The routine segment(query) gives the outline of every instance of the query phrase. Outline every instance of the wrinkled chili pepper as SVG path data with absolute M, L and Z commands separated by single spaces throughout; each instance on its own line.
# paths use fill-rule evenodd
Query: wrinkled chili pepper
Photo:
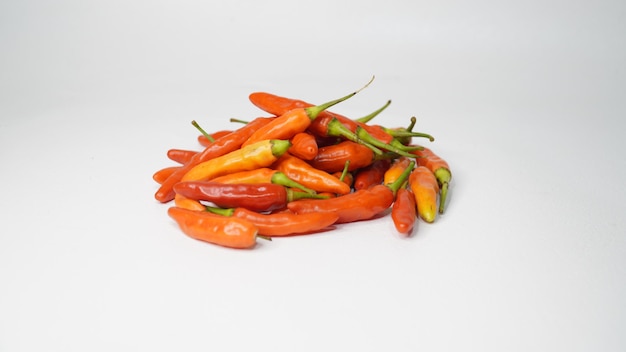
M 374 185 L 379 184 L 383 182 L 385 172 L 389 169 L 391 162 L 389 159 L 380 159 L 382 160 L 377 160 L 368 166 L 359 170 L 354 178 L 354 186 L 355 190 L 364 189 Z
M 241 249 L 250 248 L 255 247 L 258 229 L 252 222 L 239 218 L 229 218 L 203 211 L 195 211 L 171 206 L 168 210 L 168 215 L 175 220 L 183 232 L 190 237 L 199 240 L 222 246 Z
M 431 223 L 435 221 L 437 210 L 437 195 L 439 191 L 439 187 L 435 176 L 426 166 L 417 166 L 411 173 L 409 177 L 409 185 L 414 194 L 416 200 L 418 215 L 426 222 Z
M 271 183 L 301 190 L 308 193 L 315 193 L 315 191 L 287 177 L 284 173 L 277 170 L 265 167 L 252 170 L 232 173 L 211 179 L 211 181 L 216 182 L 232 184 L 233 183 Z
M 207 181 L 183 181 L 173 186 L 176 193 L 188 199 L 211 202 L 219 207 L 231 208 L 238 207 L 243 207 L 258 212 L 267 212 L 286 207 L 287 203 L 298 199 L 313 198 L 321 198 L 318 195 L 304 192 L 296 192 L 283 186 L 270 183 L 245 183 L 229 184 Z
M 416 201 L 413 193 L 411 189 L 405 186 L 401 186 L 396 193 L 395 201 L 392 206 L 391 215 L 394 226 L 399 233 L 408 235 L 413 229 L 417 219 Z
M 315 200 L 307 199 L 294 201 L 287 204 L 288 209 L 296 213 L 332 212 L 339 214 L 339 218 L 336 223 L 345 223 L 370 219 L 380 214 L 391 206 L 394 200 L 396 192 L 407 179 L 415 162 L 411 161 L 410 167 L 406 169 L 401 177 L 393 183 L 389 185 L 378 184 L 367 189 L 362 189 L 351 193 L 334 198 Z
M 350 141 L 344 141 L 339 143 L 319 148 L 317 156 L 308 162 L 315 168 L 331 173 L 342 171 L 347 161 L 351 162 L 350 163 L 347 171 L 353 171 L 371 165 L 375 159 L 375 155 L 371 149 L 361 144 Z
M 247 124 L 229 134 L 217 139 L 202 151 L 193 156 L 191 160 L 173 173 L 161 185 L 155 194 L 155 199 L 163 203 L 173 200 L 175 196 L 173 189 L 174 185 L 179 182 L 186 173 L 198 164 L 206 161 L 226 154 L 239 149 L 242 144 L 256 129 L 274 119 L 273 117 L 259 117 Z
M 291 179 L 301 184 L 318 192 L 329 192 L 339 194 L 345 194 L 350 193 L 351 189 L 348 185 L 329 173 L 311 166 L 309 163 L 287 153 L 286 153 L 272 166 L 282 172 Z
M 288 236 L 314 233 L 326 229 L 337 221 L 339 216 L 334 213 L 319 213 L 297 214 L 288 211 L 284 211 L 276 213 L 266 214 L 258 213 L 246 208 L 240 208 L 221 209 L 209 207 L 207 210 L 221 215 L 244 219 L 251 222 L 258 228 L 259 234 L 271 237 L 280 236 Z
M 257 168 L 269 166 L 277 160 L 280 156 L 286 152 L 290 145 L 290 142 L 286 140 L 264 140 L 236 150 L 221 156 L 198 164 L 189 170 L 181 179 L 181 181 L 206 181 L 210 179 L 230 173 L 249 170 L 253 170 Z M 199 210 L 203 208 L 202 204 L 195 200 L 187 198 L 178 193 L 175 193 L 175 204 L 179 207 L 195 210 Z

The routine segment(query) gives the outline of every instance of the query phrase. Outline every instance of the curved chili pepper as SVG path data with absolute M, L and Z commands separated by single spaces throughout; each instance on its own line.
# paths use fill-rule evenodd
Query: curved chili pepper
M 245 171 L 268 166 L 275 162 L 290 147 L 290 142 L 285 140 L 265 140 L 236 150 L 224 155 L 198 164 L 185 173 L 180 181 L 204 181 L 233 172 Z M 176 206 L 193 210 L 199 210 L 203 208 L 202 204 L 195 200 L 187 198 L 176 192 L 174 199 Z
M 155 199 L 163 203 L 168 202 L 174 199 L 175 193 L 173 190 L 173 186 L 180 181 L 185 174 L 199 163 L 221 156 L 238 149 L 254 131 L 275 118 L 259 117 L 247 124 L 227 135 L 217 139 L 202 151 L 193 156 L 191 160 L 173 173 L 168 179 L 163 182 L 155 194 Z
M 317 156 L 308 162 L 315 168 L 331 173 L 342 171 L 347 161 L 351 162 L 350 163 L 347 171 L 353 171 L 370 165 L 374 162 L 375 158 L 374 152 L 370 148 L 358 143 L 350 141 L 344 141 L 339 143 L 319 148 Z
M 339 218 L 336 223 L 344 223 L 370 219 L 380 214 L 391 206 L 394 200 L 396 191 L 406 180 L 409 175 L 414 164 L 413 160 L 408 168 L 406 169 L 401 178 L 389 185 L 378 184 L 367 189 L 362 189 L 349 194 L 344 195 L 334 198 L 315 200 L 307 199 L 294 201 L 287 204 L 288 209 L 296 213 L 303 213 L 330 212 L 339 214 Z
M 368 166 L 359 170 L 354 178 L 354 186 L 355 190 L 358 190 L 368 188 L 371 186 L 382 183 L 384 176 L 385 172 L 390 168 L 391 161 L 387 159 L 381 159 L 375 161 Z
M 287 151 L 291 144 L 288 140 L 263 140 L 258 142 L 248 145 L 216 158 L 211 159 L 196 165 L 192 168 L 182 177 L 181 181 L 200 180 L 207 180 L 230 173 L 249 170 L 253 170 L 257 168 L 270 166 L 282 155 Z
M 434 175 L 440 188 L 440 198 L 439 213 L 443 213 L 446 201 L 449 186 L 452 176 L 448 163 L 436 154 L 430 149 L 424 147 L 420 150 L 414 151 L 418 165 L 427 167 Z
M 270 183 L 247 183 L 229 184 L 207 181 L 182 181 L 174 186 L 175 192 L 188 199 L 199 201 L 208 201 L 220 207 L 232 208 L 235 207 L 243 207 L 258 212 L 266 212 L 284 208 L 287 203 L 298 199 L 311 198 L 320 198 L 320 196 L 304 192 L 296 192 L 283 186 Z
M 172 174 L 181 167 L 179 166 L 172 166 L 170 167 L 166 167 L 159 170 L 153 174 L 153 180 L 159 184 L 161 184 Z
M 360 91 L 368 86 L 371 82 L 371 79 L 365 86 L 343 97 L 325 103 L 320 105 L 301 108 L 296 108 L 285 112 L 277 117 L 271 122 L 255 131 L 243 145 L 245 146 L 258 141 L 268 139 L 289 139 L 299 132 L 303 132 L 308 128 L 312 121 L 316 119 L 320 113 L 328 108 L 346 100 L 357 94 Z
M 175 149 L 169 149 L 167 152 L 167 157 L 171 160 L 181 164 L 185 164 L 186 163 L 193 158 L 193 156 L 197 154 L 198 152 L 193 150 Z
M 252 211 L 248 209 L 239 207 L 227 209 L 208 208 L 208 210 L 222 215 L 248 220 L 258 228 L 259 234 L 271 237 L 310 234 L 324 230 L 335 223 L 339 217 L 336 213 L 319 213 L 297 214 L 287 211 L 277 213 L 265 214 Z
M 411 173 L 409 177 L 409 186 L 413 192 L 416 200 L 418 214 L 426 222 L 431 223 L 435 221 L 437 210 L 437 195 L 439 192 L 439 187 L 435 176 L 426 166 L 417 166 Z
M 318 150 L 318 145 L 315 136 L 306 132 L 300 132 L 293 136 L 290 140 L 292 144 L 288 151 L 292 155 L 298 157 L 303 160 L 310 160 L 314 158 L 317 154 Z
M 308 193 L 315 193 L 315 191 L 289 178 L 283 173 L 277 170 L 263 167 L 257 169 L 232 173 L 211 179 L 212 182 L 227 183 L 227 184 L 238 183 L 271 183 L 301 190 Z
M 199 240 L 227 247 L 241 249 L 250 248 L 255 247 L 258 229 L 254 224 L 247 220 L 239 218 L 229 218 L 203 211 L 195 211 L 171 206 L 168 210 L 168 215 L 175 220 L 183 232 L 190 237 Z
M 301 184 L 318 192 L 329 192 L 339 194 L 345 194 L 350 193 L 351 189 L 348 185 L 329 173 L 311 166 L 309 163 L 287 153 L 285 153 L 277 162 L 273 167 L 282 172 L 291 179 Z
M 392 206 L 391 217 L 395 227 L 398 232 L 404 234 L 408 234 L 413 230 L 417 217 L 416 202 L 414 194 L 410 188 L 404 186 L 399 188 L 396 194 L 395 200 Z

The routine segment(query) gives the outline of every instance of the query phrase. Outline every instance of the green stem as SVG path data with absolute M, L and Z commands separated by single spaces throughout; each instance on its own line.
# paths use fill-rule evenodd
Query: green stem
M 232 216 L 234 213 L 235 208 L 222 208 L 206 205 L 208 206 L 205 206 L 206 211 L 219 215 L 226 216 Z
M 440 200 L 439 213 L 443 213 L 445 207 L 448 189 L 448 186 L 452 176 L 449 170 L 444 167 L 439 167 L 434 173 L 437 180 L 440 186 Z
M 372 77 L 369 82 L 359 89 L 341 98 L 330 101 L 320 105 L 305 108 L 305 110 L 310 119 L 313 120 L 323 111 L 335 105 L 348 99 L 357 94 L 362 90 L 369 86 L 374 79 L 374 77 Z
M 291 146 L 291 142 L 288 140 L 284 140 L 274 139 L 270 141 L 272 154 L 277 157 L 279 157 L 286 153 L 290 146 Z
M 391 104 L 391 100 L 388 100 L 386 104 L 385 105 L 366 116 L 356 119 L 355 120 L 356 122 L 363 123 L 367 123 L 383 111 Z
M 393 145 L 383 142 L 375 138 L 368 133 L 365 129 L 360 126 L 358 126 L 356 130 L 356 134 L 358 138 L 379 148 L 396 153 L 396 154 L 412 158 L 416 156 Z
M 326 199 L 329 197 L 326 195 L 313 194 L 309 193 L 296 191 L 288 188 L 286 189 L 287 193 L 287 201 L 290 202 L 301 199 Z
M 395 196 L 397 192 L 397 190 L 401 188 L 403 184 L 407 181 L 410 174 L 414 168 L 415 166 L 415 162 L 416 161 L 412 160 L 411 161 L 407 167 L 398 178 L 397 180 L 390 184 L 388 186 Z
M 345 164 L 340 177 L 339 180 L 343 182 L 348 172 L 349 167 L 350 163 L 350 160 L 346 160 Z
M 192 120 L 191 124 L 201 132 L 203 136 L 205 136 L 210 142 L 214 142 L 215 141 L 213 137 L 209 134 L 194 120 Z
M 299 189 L 309 194 L 315 194 L 316 191 L 305 186 L 291 179 L 285 174 L 279 171 L 277 171 L 272 175 L 271 179 L 271 183 L 281 185 L 286 187 Z
M 342 137 L 353 142 L 362 144 L 366 146 L 372 150 L 375 155 L 382 155 L 383 151 L 378 148 L 372 144 L 366 141 L 361 139 L 353 132 L 344 125 L 336 118 L 333 117 L 329 122 L 327 126 L 327 135 L 335 137 Z
M 235 118 L 230 118 L 230 122 L 240 123 L 245 124 L 249 123 L 248 121 Z

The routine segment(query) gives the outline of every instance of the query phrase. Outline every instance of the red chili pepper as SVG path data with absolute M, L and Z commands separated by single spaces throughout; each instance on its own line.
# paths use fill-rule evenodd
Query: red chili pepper
M 320 196 L 304 192 L 296 192 L 283 186 L 269 183 L 254 183 L 226 184 L 207 181 L 184 181 L 175 185 L 174 189 L 176 193 L 188 199 L 199 201 L 208 201 L 220 207 L 232 208 L 237 207 L 243 207 L 258 212 L 265 212 L 274 210 L 284 208 L 288 202 L 298 199 L 311 198 L 317 198 Z
M 199 152 L 192 150 L 174 149 L 170 149 L 167 151 L 167 155 L 169 159 L 178 163 L 183 164 L 184 164 L 188 162 L 193 158 L 193 156 L 197 154 Z
M 391 209 L 391 217 L 395 227 L 399 233 L 408 234 L 413 230 L 417 217 L 417 211 L 415 197 L 411 189 L 406 187 L 401 187 L 396 193 L 396 197 Z
M 354 181 L 354 188 L 357 190 L 368 188 L 374 185 L 379 184 L 383 182 L 385 172 L 390 168 L 391 161 L 387 159 L 381 159 L 375 161 L 368 166 L 359 170 L 356 174 Z
M 274 164 L 274 168 L 282 172 L 291 179 L 305 186 L 318 192 L 329 192 L 339 194 L 345 194 L 350 193 L 351 189 L 348 185 L 338 179 L 329 173 L 315 168 L 305 161 L 286 153 Z
M 337 144 L 318 148 L 318 155 L 308 163 L 315 168 L 331 173 L 342 171 L 347 161 L 350 161 L 348 171 L 353 171 L 370 165 L 374 162 L 375 158 L 374 152 L 370 148 L 358 143 L 350 141 L 344 141 Z
M 223 209 L 209 208 L 207 210 L 223 215 L 247 220 L 254 224 L 259 230 L 259 234 L 271 237 L 309 234 L 321 231 L 327 228 L 336 222 L 339 216 L 333 213 L 319 213 L 297 214 L 287 211 L 283 211 L 278 213 L 264 214 L 260 213 L 244 208 L 240 208 Z
M 166 180 L 161 185 L 155 194 L 155 199 L 163 203 L 168 202 L 174 199 L 175 193 L 173 189 L 174 185 L 179 182 L 186 173 L 198 164 L 211 159 L 221 156 L 238 149 L 256 129 L 272 120 L 274 118 L 259 117 L 238 129 L 232 133 L 217 139 L 202 151 L 193 156 L 192 159 L 177 170 Z
M 315 136 L 306 132 L 300 132 L 293 136 L 291 139 L 292 146 L 289 148 L 288 152 L 292 155 L 298 157 L 303 160 L 311 160 L 317 155 L 318 151 L 318 145 Z
M 229 218 L 203 211 L 195 211 L 171 206 L 168 210 L 168 215 L 176 221 L 183 232 L 190 237 L 199 240 L 227 247 L 242 249 L 255 247 L 258 229 L 254 224 L 247 220 L 239 218 Z
M 291 202 L 287 204 L 288 209 L 296 213 L 307 213 L 330 212 L 339 214 L 339 218 L 336 223 L 344 223 L 370 219 L 380 214 L 391 206 L 394 200 L 396 190 L 405 182 L 415 162 L 412 162 L 411 169 L 407 169 L 403 175 L 397 181 L 390 185 L 379 184 L 366 189 L 362 189 L 351 193 L 334 198 L 315 200 L 300 200 Z

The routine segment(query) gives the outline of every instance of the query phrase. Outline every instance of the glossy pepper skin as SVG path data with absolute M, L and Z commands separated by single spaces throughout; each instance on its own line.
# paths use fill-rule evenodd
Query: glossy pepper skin
M 237 150 L 249 137 L 254 131 L 274 119 L 273 117 L 258 117 L 242 127 L 232 132 L 217 139 L 202 151 L 194 155 L 191 160 L 183 165 L 169 176 L 166 180 L 164 180 L 154 196 L 156 200 L 162 203 L 168 202 L 174 199 L 175 195 L 173 187 L 176 183 L 180 182 L 183 176 L 190 170 L 200 163 L 213 159 Z
M 416 200 L 418 215 L 425 221 L 429 223 L 434 222 L 437 214 L 437 196 L 439 192 L 439 187 L 435 176 L 426 166 L 417 166 L 411 173 L 409 177 L 409 185 L 414 194 Z
M 168 215 L 175 220 L 183 232 L 190 237 L 199 240 L 226 247 L 241 249 L 251 248 L 255 246 L 258 230 L 256 226 L 247 220 L 238 218 L 228 218 L 207 212 L 190 210 L 171 206 L 168 210 Z
M 308 161 L 310 165 L 317 169 L 332 173 L 338 172 L 343 170 L 347 161 L 350 161 L 348 171 L 353 171 L 371 165 L 375 159 L 373 151 L 366 146 L 352 141 L 343 141 L 333 145 L 318 148 L 318 153 L 314 159 Z
M 282 172 L 291 179 L 317 192 L 328 192 L 338 194 L 345 194 L 350 193 L 351 189 L 348 185 L 329 173 L 311 166 L 309 163 L 287 153 L 285 153 L 273 166 L 278 170 Z
M 370 165 L 360 170 L 356 175 L 354 179 L 354 188 L 357 190 L 368 188 L 371 186 L 382 183 L 384 179 L 384 174 L 390 168 L 391 161 L 387 159 L 381 159 L 375 161 Z
M 396 197 L 392 206 L 391 217 L 396 229 L 399 233 L 409 235 L 413 229 L 417 219 L 416 201 L 413 193 L 411 189 L 406 187 L 401 187 L 396 193 Z
M 309 234 L 321 231 L 334 224 L 338 218 L 338 214 L 332 213 L 317 213 L 297 214 L 287 211 L 283 211 L 276 213 L 270 213 L 268 214 L 255 212 L 245 208 L 233 208 L 229 209 L 209 209 L 209 211 L 215 211 L 219 214 L 230 216 L 247 220 L 254 224 L 259 230 L 259 234 L 271 237 L 300 235 L 305 234 Z
M 391 206 L 394 201 L 395 193 L 406 180 L 412 170 L 415 163 L 412 161 L 400 178 L 390 185 L 379 184 L 366 189 L 362 189 L 351 193 L 333 198 L 317 200 L 313 200 L 307 199 L 290 202 L 287 207 L 295 213 L 331 212 L 340 215 L 337 224 L 370 219 L 380 214 Z
M 377 185 L 367 189 L 359 190 L 348 194 L 333 198 L 318 200 L 301 200 L 290 202 L 287 206 L 289 210 L 299 214 L 308 213 L 336 213 L 339 217 L 336 223 L 345 223 L 370 219 L 388 209 L 394 201 L 394 194 L 387 186 L 381 185 Z
M 251 184 L 247 183 L 231 184 L 225 184 L 216 182 L 196 181 L 185 181 L 174 186 L 175 192 L 187 198 L 202 201 L 208 201 L 220 207 L 228 208 L 235 207 L 243 207 L 258 212 L 270 211 L 283 208 L 286 204 L 287 200 L 287 189 L 282 186 L 269 183 L 263 183 Z
M 321 196 L 304 192 L 296 192 L 283 186 L 270 183 L 249 183 L 229 184 L 207 181 L 184 181 L 174 186 L 176 193 L 188 199 L 199 201 L 208 201 L 222 208 L 227 208 L 244 207 L 256 212 L 267 212 L 285 208 L 287 203 L 295 199 L 310 198 L 320 198 Z

